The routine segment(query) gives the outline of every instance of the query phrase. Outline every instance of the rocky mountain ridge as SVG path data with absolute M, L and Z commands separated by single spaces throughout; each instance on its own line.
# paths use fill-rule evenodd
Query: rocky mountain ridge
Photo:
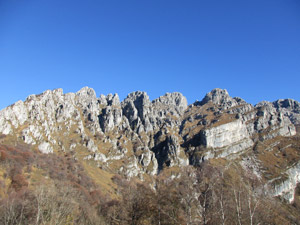
M 274 185 L 274 195 L 282 195 L 292 203 L 295 186 L 299 181 L 300 172 L 294 162 L 300 160 L 296 128 L 300 123 L 300 103 L 292 99 L 278 100 L 274 102 L 261 102 L 254 106 L 237 97 L 231 98 L 227 91 L 217 88 L 206 94 L 202 101 L 188 105 L 185 97 L 180 93 L 168 93 L 152 101 L 146 93 L 139 91 L 131 93 L 121 103 L 118 94 L 101 95 L 97 98 L 95 91 L 87 86 L 76 93 L 63 94 L 63 89 L 49 90 L 39 95 L 31 95 L 24 102 L 20 101 L 0 111 L 0 133 L 17 139 L 34 146 L 41 152 L 47 154 L 67 152 L 72 152 L 77 160 L 84 160 L 95 161 L 99 168 L 129 177 L 138 177 L 143 180 L 148 176 L 156 175 L 165 168 L 180 167 L 189 165 L 198 166 L 207 160 L 222 158 L 239 161 L 241 165 L 245 166 L 245 160 L 253 162 L 247 164 L 253 174 L 265 178 L 270 185 Z M 293 153 L 293 161 L 282 160 L 282 164 L 274 165 L 270 162 L 270 166 L 266 166 L 266 155 L 277 147 L 283 145 L 288 139 L 288 145 L 279 148 L 278 152 L 285 148 Z M 280 180 L 284 175 L 289 176 L 280 183 L 273 184 L 273 180 Z M 272 168 L 276 166 L 281 167 L 280 172 Z

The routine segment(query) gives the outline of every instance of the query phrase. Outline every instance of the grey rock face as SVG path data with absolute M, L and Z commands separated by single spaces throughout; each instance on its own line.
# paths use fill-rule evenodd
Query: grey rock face
M 273 101 L 273 105 L 277 108 L 284 108 L 292 112 L 296 113 L 300 113 L 300 104 L 299 102 L 292 99 L 280 99 L 278 100 L 274 102 Z
M 201 135 L 200 137 L 203 144 L 208 148 L 212 149 L 205 154 L 205 160 L 212 157 L 214 158 L 225 157 L 232 154 L 240 152 L 253 146 L 253 141 L 251 140 L 245 124 L 239 120 L 235 121 L 201 131 Z
M 236 106 L 240 103 L 237 102 L 243 103 L 244 102 L 242 99 L 238 98 L 234 99 L 235 98 L 230 97 L 226 89 L 221 89 L 217 88 L 215 89 L 214 89 L 210 92 L 206 94 L 206 95 L 200 103 L 202 105 L 212 102 L 213 104 L 223 106 L 221 107 L 225 110 L 232 107 Z
M 279 135 L 282 136 L 292 136 L 296 134 L 296 130 L 295 127 L 287 116 L 284 115 L 280 109 L 276 109 L 272 103 L 268 102 L 260 102 L 262 103 L 258 103 L 255 107 L 257 111 L 256 114 L 255 122 L 253 123 L 254 127 L 254 131 L 260 134 L 262 139 L 268 139 L 273 138 Z
M 46 142 L 41 143 L 38 147 L 38 148 L 41 152 L 46 154 L 51 153 L 53 153 L 53 150 L 50 144 Z
M 167 123 L 171 126 L 179 123 L 180 119 L 187 107 L 187 100 L 182 94 L 178 93 L 168 93 L 150 102 L 149 97 L 145 92 L 138 91 L 133 93 L 129 94 L 125 100 L 121 103 L 123 111 L 123 115 L 127 118 L 132 129 L 137 132 L 152 132 L 159 129 L 166 123 Z
M 228 123 L 215 127 L 203 130 L 201 133 L 201 136 L 203 140 L 204 145 L 209 148 L 221 148 L 225 146 L 231 145 L 244 139 L 250 139 L 250 138 L 245 125 L 239 120 L 237 120 L 232 122 Z
M 136 132 L 140 132 L 144 131 L 149 132 L 147 131 L 152 131 L 152 126 L 149 121 L 149 116 L 151 116 L 151 103 L 149 99 L 149 96 L 144 92 L 137 91 L 132 93 L 128 95 L 126 99 L 121 103 L 123 111 L 124 116 L 126 116 L 132 129 Z
M 29 144 L 37 145 L 39 150 L 44 153 L 51 153 L 55 150 L 62 151 L 76 151 L 77 148 L 85 148 L 87 152 L 92 153 L 84 158 L 87 159 L 93 159 L 108 166 L 112 161 L 123 159 L 128 152 L 136 151 L 135 147 L 146 149 L 140 156 L 132 156 L 132 162 L 126 170 L 129 176 L 143 173 L 156 174 L 158 170 L 158 164 L 154 152 L 150 150 L 154 147 L 154 135 L 164 126 L 170 127 L 180 124 L 180 117 L 184 112 L 187 107 L 187 100 L 179 93 L 169 93 L 151 102 L 148 96 L 145 92 L 136 92 L 129 94 L 127 98 L 121 103 L 117 94 L 101 95 L 98 99 L 94 90 L 88 87 L 84 87 L 76 93 L 71 93 L 63 94 L 63 89 L 49 90 L 39 95 L 31 95 L 24 102 L 20 101 L 0 111 L 0 133 L 14 135 L 22 139 Z M 128 142 L 135 142 L 133 149 L 124 151 L 125 148 L 118 144 L 120 136 L 126 138 L 123 144 L 124 146 Z M 103 152 L 101 143 L 110 146 L 111 150 L 108 154 Z M 171 156 L 173 161 L 172 165 L 183 163 L 181 159 L 177 159 L 177 155 Z M 172 145 L 174 153 L 178 153 L 180 146 L 179 143 Z M 77 143 L 73 138 L 77 139 Z
M 211 158 L 218 158 L 220 157 L 233 158 L 244 151 L 253 147 L 255 142 L 267 140 L 280 136 L 293 136 L 297 133 L 295 127 L 289 118 L 287 114 L 284 114 L 283 110 L 275 106 L 269 102 L 262 102 L 254 106 L 237 97 L 233 98 L 229 96 L 227 90 L 215 89 L 207 94 L 201 102 L 197 102 L 190 106 L 187 112 L 188 116 L 182 121 L 181 132 L 184 136 L 185 140 L 184 146 L 188 149 L 186 151 L 190 156 L 190 162 L 196 165 L 200 164 L 204 160 Z M 287 105 L 293 105 L 291 103 Z
M 292 203 L 294 200 L 295 189 L 297 185 L 300 181 L 300 163 L 298 162 L 297 164 L 288 169 L 287 169 L 286 173 L 288 177 L 287 179 L 279 184 L 274 186 L 274 191 L 273 195 L 276 196 L 281 196 L 285 199 L 290 203 Z
M 177 135 L 168 134 L 168 130 L 164 129 L 162 130 L 156 134 L 156 139 L 155 137 L 156 142 L 154 147 L 153 150 L 156 156 L 158 163 L 158 169 L 161 170 L 166 166 L 171 167 L 176 165 L 181 166 L 189 165 L 189 161 L 187 157 L 184 153 L 184 149 L 182 149 L 179 143 L 180 139 Z
M 99 100 L 98 101 L 99 105 L 103 107 L 101 111 L 100 115 L 98 115 L 100 125 L 103 132 L 107 132 L 112 130 L 120 125 L 122 121 L 122 116 L 123 116 L 121 107 L 119 97 L 117 94 L 111 95 L 113 94 L 109 94 L 108 96 L 101 95 Z
M 162 111 L 158 109 L 164 109 L 165 113 L 164 111 L 165 116 L 168 112 L 169 113 L 175 116 L 181 116 L 187 108 L 187 101 L 185 97 L 180 93 L 176 92 L 172 93 L 167 93 L 163 96 L 160 97 L 152 102 L 153 107 L 156 108 L 156 111 Z
M 156 174 L 166 166 L 181 166 L 190 164 L 190 152 L 201 146 L 205 148 L 205 157 L 227 157 L 244 151 L 252 147 L 257 137 L 263 140 L 270 139 L 277 136 L 293 136 L 296 132 L 295 128 L 291 121 L 298 124 L 299 112 L 299 103 L 293 100 L 279 100 L 273 103 L 265 102 L 259 103 L 255 107 L 238 97 L 231 98 L 226 90 L 215 89 L 206 95 L 196 108 L 188 107 L 186 98 L 180 93 L 167 93 L 151 102 L 147 93 L 139 91 L 131 93 L 121 103 L 118 94 L 101 95 L 97 98 L 95 91 L 87 86 L 75 93 L 63 93 L 62 89 L 46 91 L 39 95 L 31 95 L 24 102 L 20 101 L 0 111 L 0 133 L 14 135 L 18 138 L 22 138 L 26 143 L 36 145 L 40 151 L 47 154 L 56 151 L 76 151 L 83 148 L 86 152 L 84 159 L 97 161 L 98 165 L 108 168 L 117 160 L 128 160 L 127 165 L 122 165 L 118 171 L 130 177 L 145 174 Z M 233 120 L 222 122 L 222 118 L 226 119 L 226 115 L 232 116 Z M 196 142 L 186 143 L 184 134 Z M 210 104 L 207 110 L 201 111 L 206 104 Z M 186 132 L 181 131 L 185 126 Z
M 296 125 L 299 125 L 300 123 L 300 104 L 299 102 L 292 99 L 281 99 L 274 102 L 273 103 L 274 107 L 278 109 L 281 113 L 289 117 L 292 123 Z

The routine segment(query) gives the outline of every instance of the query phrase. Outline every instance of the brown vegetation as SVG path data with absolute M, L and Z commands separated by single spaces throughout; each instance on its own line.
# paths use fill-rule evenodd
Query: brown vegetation
M 247 174 L 237 165 L 229 165 L 225 159 L 212 160 L 202 163 L 200 168 L 189 167 L 179 168 L 173 171 L 165 170 L 158 176 L 144 182 L 133 179 L 129 180 L 119 175 L 113 176 L 110 182 L 114 184 L 105 188 L 111 187 L 114 194 L 108 194 L 101 189 L 101 182 L 94 182 L 94 178 L 100 179 L 101 173 L 97 176 L 97 168 L 92 172 L 92 167 L 82 166 L 71 153 L 61 155 L 51 154 L 47 155 L 36 152 L 26 145 L 18 145 L 14 147 L 0 145 L 0 163 L 2 177 L 0 177 L 0 187 L 2 195 L 0 199 L 0 224 L 113 224 L 117 225 L 136 224 L 192 224 L 297 224 L 300 218 L 297 212 L 300 207 L 298 194 L 293 205 L 287 205 L 269 196 L 262 182 L 254 177 Z M 106 181 L 112 176 L 105 176 Z

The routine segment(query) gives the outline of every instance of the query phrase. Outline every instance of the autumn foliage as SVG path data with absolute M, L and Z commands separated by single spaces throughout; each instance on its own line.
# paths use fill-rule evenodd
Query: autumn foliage
M 216 224 L 296 224 L 300 219 L 296 212 L 300 209 L 300 205 L 297 197 L 293 205 L 287 206 L 282 202 L 269 196 L 260 180 L 248 176 L 237 169 L 225 169 L 220 165 L 211 164 L 207 162 L 202 164 L 200 168 L 188 167 L 181 168 L 177 175 L 172 176 L 163 172 L 147 181 L 141 181 L 137 179 L 126 179 L 120 175 L 115 175 L 111 181 L 116 186 L 114 195 L 103 194 L 101 190 L 87 174 L 84 168 L 70 152 L 63 155 L 52 154 L 46 155 L 32 150 L 30 146 L 24 145 L 18 145 L 14 147 L 0 145 L 0 163 L 3 175 L 0 179 L 0 189 L 2 194 L 0 201 L 0 224 L 104 224 L 125 225 L 158 224 L 162 225 L 175 224 L 205 224 L 209 225 Z M 41 180 L 33 182 L 32 173 L 37 170 L 42 171 Z

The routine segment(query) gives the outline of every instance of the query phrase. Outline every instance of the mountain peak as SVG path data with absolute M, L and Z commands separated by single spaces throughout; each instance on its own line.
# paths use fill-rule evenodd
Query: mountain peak
M 205 95 L 205 96 L 200 103 L 202 105 L 206 104 L 210 102 L 216 105 L 218 105 L 222 106 L 223 109 L 227 109 L 235 106 L 239 104 L 238 103 L 237 100 L 231 97 L 228 93 L 226 89 L 214 88 L 216 89 L 214 89 Z M 242 100 L 239 97 L 240 101 Z
M 87 87 L 88 86 L 81 88 L 77 93 L 76 91 L 76 95 L 79 96 L 85 97 L 96 98 L 96 94 L 93 88 Z
M 232 98 L 225 89 L 217 88 L 206 94 L 200 104 L 193 104 L 188 107 L 186 98 L 180 92 L 167 93 L 151 102 L 146 92 L 138 91 L 130 93 L 121 103 L 118 94 L 101 95 L 98 99 L 93 88 L 84 87 L 77 92 L 64 94 L 62 89 L 48 90 L 39 95 L 32 95 L 24 102 L 20 101 L 0 111 L 0 133 L 9 135 L 11 139 L 20 140 L 33 146 L 42 153 L 51 154 L 71 152 L 82 161 L 93 160 L 100 167 L 128 177 L 143 177 L 155 175 L 169 167 L 182 167 L 187 165 L 198 166 L 205 160 L 222 158 L 229 161 L 238 155 L 247 154 L 253 154 L 258 142 L 262 142 L 268 145 L 276 138 L 292 137 L 296 135 L 295 125 L 300 124 L 299 103 L 293 100 L 279 100 L 273 103 L 267 102 L 261 103 L 254 107 L 238 97 Z M 295 193 L 288 189 L 289 193 Z M 278 196 L 283 192 L 277 192 Z

